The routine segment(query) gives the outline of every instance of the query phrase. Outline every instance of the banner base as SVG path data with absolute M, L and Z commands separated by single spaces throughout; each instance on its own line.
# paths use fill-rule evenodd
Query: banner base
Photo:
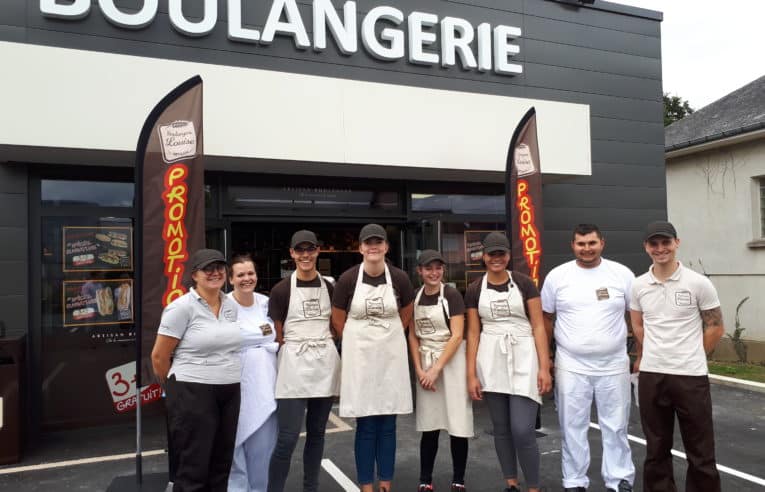
M 172 484 L 168 482 L 168 475 L 165 471 L 158 473 L 152 473 L 143 475 L 142 483 L 139 486 L 135 474 L 115 477 L 109 486 L 107 492 L 168 492 L 172 490 Z

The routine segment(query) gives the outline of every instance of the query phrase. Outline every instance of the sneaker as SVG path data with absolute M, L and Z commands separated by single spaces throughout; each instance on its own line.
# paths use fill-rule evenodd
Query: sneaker
M 433 492 L 434 490 L 432 484 L 420 484 L 418 487 L 418 492 Z
M 504 492 L 520 492 L 520 488 L 514 485 L 504 489 Z
M 466 488 L 464 484 L 452 483 L 450 487 L 450 492 L 466 492 Z
M 619 483 L 618 488 L 618 492 L 632 492 L 633 488 L 631 484 L 626 480 L 622 479 Z

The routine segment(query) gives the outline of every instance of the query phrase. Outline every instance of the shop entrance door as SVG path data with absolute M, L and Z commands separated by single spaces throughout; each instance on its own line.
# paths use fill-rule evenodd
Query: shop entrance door
M 256 264 L 258 277 L 257 291 L 268 293 L 274 285 L 287 276 L 296 268 L 289 254 L 290 240 L 293 233 L 298 230 L 307 229 L 316 233 L 320 243 L 320 252 L 317 264 L 318 269 L 322 275 L 337 279 L 344 271 L 361 262 L 359 250 L 358 233 L 362 226 L 370 221 L 352 222 L 323 221 L 315 219 L 311 222 L 284 222 L 281 218 L 279 222 L 231 222 L 231 254 L 248 253 L 253 256 Z M 401 224 L 380 223 L 386 228 L 390 247 L 388 257 L 393 266 L 403 267 L 403 228 Z

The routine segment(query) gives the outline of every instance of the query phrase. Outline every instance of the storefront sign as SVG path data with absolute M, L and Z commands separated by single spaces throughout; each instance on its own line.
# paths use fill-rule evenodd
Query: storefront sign
M 62 291 L 63 327 L 82 326 L 92 326 L 118 324 L 129 324 L 133 322 L 133 292 L 132 279 L 107 279 L 93 278 L 88 280 L 64 281 Z
M 133 267 L 132 248 L 132 229 L 128 227 L 92 227 L 64 226 L 63 231 L 63 258 L 62 263 L 64 272 L 83 271 L 131 271 Z
M 109 369 L 106 373 L 106 381 L 113 401 L 114 409 L 119 413 L 123 413 L 135 408 L 136 404 L 136 383 L 137 383 L 135 362 L 131 362 Z M 160 399 L 162 395 L 162 390 L 159 384 L 155 383 L 141 387 L 141 399 L 143 405 Z
M 449 67 L 459 65 L 465 70 L 492 71 L 498 74 L 515 75 L 523 72 L 523 66 L 512 61 L 521 49 L 513 41 L 521 36 L 521 28 L 503 25 L 493 26 L 485 21 L 476 27 L 465 19 L 448 16 L 440 18 L 436 14 L 414 11 L 405 16 L 404 12 L 394 7 L 382 5 L 369 9 L 361 21 L 360 32 L 357 23 L 357 3 L 351 0 L 344 2 L 342 20 L 331 0 L 312 0 L 312 39 L 310 39 L 296 0 L 273 0 L 262 30 L 245 27 L 242 16 L 244 0 L 228 0 L 228 37 L 231 41 L 267 45 L 272 43 L 276 34 L 291 37 L 296 48 L 320 51 L 327 49 L 327 30 L 342 53 L 352 55 L 358 52 L 358 38 L 359 34 L 365 51 L 375 58 L 386 61 L 400 60 L 407 56 L 409 63 Z M 182 11 L 183 0 L 169 0 L 169 20 L 175 30 L 187 36 L 198 37 L 209 35 L 216 26 L 218 18 L 218 0 L 204 0 L 204 14 L 200 20 L 189 20 Z M 143 29 L 154 23 L 158 10 L 158 0 L 144 0 L 141 8 L 135 11 L 124 11 L 117 7 L 114 0 L 99 0 L 97 4 L 105 18 L 114 25 L 127 29 Z M 80 20 L 90 14 L 91 0 L 40 0 L 40 11 L 43 16 L 71 20 Z

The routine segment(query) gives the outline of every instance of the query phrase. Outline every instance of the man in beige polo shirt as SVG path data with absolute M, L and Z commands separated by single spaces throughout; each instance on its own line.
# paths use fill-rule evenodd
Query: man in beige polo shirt
M 647 442 L 647 449 L 643 475 L 644 491 L 676 492 L 671 454 L 675 415 L 677 416 L 688 463 L 685 485 L 687 491 L 720 492 L 720 478 L 716 468 L 711 400 L 706 355 L 714 349 L 724 332 L 720 304 L 716 290 L 709 279 L 682 265 L 675 257 L 680 243 L 674 226 L 668 221 L 649 223 L 644 238 L 644 246 L 653 263 L 648 272 L 637 278 L 632 285 L 630 312 L 633 330 L 639 345 L 639 352 L 636 365 L 639 369 L 639 403 L 642 426 Z

